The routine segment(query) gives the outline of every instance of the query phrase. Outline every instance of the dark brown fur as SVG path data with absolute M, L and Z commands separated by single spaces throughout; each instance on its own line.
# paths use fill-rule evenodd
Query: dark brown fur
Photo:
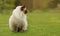
M 21 7 L 21 11 L 24 11 L 25 5 Z
M 20 32 L 22 30 L 22 26 L 19 26 L 19 28 L 16 24 L 14 25 L 13 26 L 13 31 L 16 32 Z
M 25 10 L 23 9 L 26 8 L 25 5 L 21 7 L 21 11 L 24 11 L 24 15 L 25 14 L 27 13 L 27 9 Z

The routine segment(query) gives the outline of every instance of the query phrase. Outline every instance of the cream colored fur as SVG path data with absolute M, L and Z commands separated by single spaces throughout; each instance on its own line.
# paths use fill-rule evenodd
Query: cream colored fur
M 16 9 L 13 10 L 12 14 L 9 19 L 9 27 L 11 31 L 14 31 L 14 26 L 18 26 L 16 27 L 15 27 L 17 32 L 18 28 L 19 27 L 23 26 L 22 29 L 23 31 L 27 30 L 27 18 L 25 17 L 27 17 L 25 13 L 24 15 L 24 11 L 21 11 L 21 7 L 23 6 L 17 6 Z M 25 9 L 26 9 L 26 8 L 25 7 Z

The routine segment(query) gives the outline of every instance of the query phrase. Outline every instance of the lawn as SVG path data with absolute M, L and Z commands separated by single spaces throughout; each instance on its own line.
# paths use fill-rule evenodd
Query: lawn
M 34 12 L 36 13 L 32 12 L 30 14 L 29 12 L 27 16 L 28 18 L 28 30 L 24 32 L 13 32 L 9 30 L 8 24 L 8 20 L 10 15 L 8 15 L 0 14 L 0 36 L 60 36 L 60 13 L 58 12 L 59 13 L 54 12 L 56 13 L 52 12 Z

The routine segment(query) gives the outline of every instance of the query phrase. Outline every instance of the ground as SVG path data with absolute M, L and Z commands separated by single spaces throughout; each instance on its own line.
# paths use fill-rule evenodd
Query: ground
M 24 32 L 13 32 L 9 30 L 8 24 L 8 20 L 10 15 L 2 14 L 0 14 L 0 36 L 60 36 L 60 13 L 58 12 L 32 12 L 27 14 L 28 20 L 28 30 Z

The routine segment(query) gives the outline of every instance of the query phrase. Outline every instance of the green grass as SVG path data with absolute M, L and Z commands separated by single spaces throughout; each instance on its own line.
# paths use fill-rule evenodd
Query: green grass
M 9 29 L 8 24 L 8 20 L 10 15 L 4 15 L 0 14 L 0 36 L 60 36 L 60 13 L 55 13 L 57 12 L 53 13 L 55 12 L 36 12 L 38 13 L 34 12 L 36 13 L 32 12 L 34 13 L 28 13 L 28 30 L 24 32 L 11 32 Z

